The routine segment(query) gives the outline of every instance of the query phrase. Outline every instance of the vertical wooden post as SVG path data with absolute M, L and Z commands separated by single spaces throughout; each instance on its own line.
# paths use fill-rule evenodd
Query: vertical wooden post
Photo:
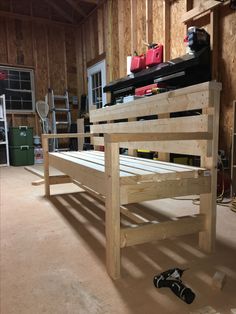
M 83 133 L 85 132 L 84 127 L 84 120 L 82 117 L 81 119 L 77 119 L 77 133 Z M 78 151 L 82 151 L 83 149 L 84 142 L 84 138 L 79 138 L 78 136 Z
M 151 43 L 153 40 L 153 1 L 151 0 L 146 0 L 146 41 L 147 43 Z
M 219 49 L 219 14 L 218 7 L 214 8 L 213 8 L 210 13 L 210 33 L 211 37 L 210 38 L 211 42 L 212 60 L 212 79 L 214 80 L 218 80 L 218 73 L 219 65 L 218 61 Z
M 105 142 L 105 161 L 106 193 L 106 199 L 105 203 L 106 207 L 106 224 L 105 222 L 106 230 L 106 260 L 107 270 L 112 279 L 118 279 L 120 276 L 120 199 L 119 176 L 119 143 L 110 143 L 106 140 L 108 135 L 105 134 L 104 138 Z
M 170 2 L 165 0 L 163 0 L 163 24 L 164 42 L 164 61 L 169 61 L 170 59 Z
M 133 54 L 137 49 L 137 4 L 136 0 L 130 0 L 131 2 L 131 53 Z
M 44 167 L 44 174 L 45 192 L 45 196 L 50 196 L 50 192 L 49 177 L 49 151 L 48 138 L 44 135 L 42 135 L 42 145 L 43 149 Z
M 208 141 L 211 146 L 209 150 L 210 152 L 210 156 L 205 158 L 203 161 L 201 157 L 201 166 L 211 170 L 211 192 L 207 194 L 200 194 L 200 212 L 206 215 L 205 231 L 199 233 L 199 247 L 206 252 L 210 252 L 214 251 L 215 246 L 216 230 L 216 210 L 217 188 L 217 172 L 218 150 L 218 138 L 219 122 L 220 90 L 210 90 L 210 98 L 211 106 L 213 106 L 215 111 L 212 128 L 213 132 L 213 141 Z
M 138 153 L 137 149 L 128 148 L 128 155 L 131 156 L 137 156 L 137 151 Z M 128 118 L 129 123 L 130 122 L 135 121 L 137 121 L 137 118 Z

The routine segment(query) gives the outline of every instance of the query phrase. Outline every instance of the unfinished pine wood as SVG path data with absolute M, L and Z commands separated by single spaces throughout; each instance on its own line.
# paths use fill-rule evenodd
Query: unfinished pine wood
M 119 178 L 119 144 L 115 143 L 107 143 L 105 146 L 106 153 L 105 157 L 105 161 L 106 167 L 105 166 L 106 186 L 106 259 L 107 269 L 110 276 L 114 279 L 120 278 L 120 194 L 119 187 L 120 189 Z
M 91 133 L 59 134 L 43 135 L 43 144 L 46 151 L 45 182 L 45 194 L 50 195 L 49 185 L 71 180 L 76 184 L 103 200 L 105 199 L 106 211 L 106 258 L 107 270 L 112 279 L 120 278 L 120 248 L 127 246 L 170 237 L 199 232 L 199 244 L 202 249 L 209 252 L 214 248 L 215 236 L 217 147 L 218 141 L 220 83 L 209 82 L 168 93 L 160 97 L 143 99 L 145 106 L 145 114 L 149 116 L 153 109 L 158 110 L 158 104 L 161 103 L 159 118 L 155 115 L 153 120 L 144 121 L 136 119 L 134 112 L 137 105 L 135 101 L 128 104 L 131 114 L 125 105 L 123 113 L 128 121 L 118 122 L 123 107 L 117 106 L 90 111 L 95 123 L 91 128 Z M 200 195 L 200 215 L 192 217 L 177 218 L 172 221 L 162 222 L 156 222 L 155 218 L 137 214 L 126 209 L 124 205 L 151 200 L 190 195 Z M 126 155 L 119 156 L 119 149 L 125 143 L 128 147 L 140 149 L 145 143 L 152 148 L 161 147 L 164 152 L 172 152 L 179 149 L 191 154 L 200 155 L 201 159 L 201 167 L 195 167 L 154 160 L 150 160 Z M 48 145 L 44 142 L 53 137 L 58 138 L 68 137 L 83 138 L 87 136 L 94 138 L 93 144 L 102 143 L 105 147 L 105 151 L 48 152 Z M 170 113 L 177 108 L 189 112 L 189 108 L 201 109 L 198 115 L 166 118 L 162 116 Z M 59 178 L 48 177 L 48 163 L 66 175 Z M 121 217 L 126 217 L 125 228 L 120 229 Z M 130 220 L 139 226 L 127 225 Z M 98 133 L 103 133 L 105 137 L 97 137 Z M 99 124 L 100 120 L 108 123 Z M 122 108 L 117 111 L 118 107 Z M 151 223 L 146 218 L 150 219 Z
M 47 197 L 50 196 L 50 190 L 49 173 L 49 149 L 48 138 L 43 136 L 42 137 L 42 146 L 43 150 L 44 168 L 44 180 L 45 190 L 45 194 Z

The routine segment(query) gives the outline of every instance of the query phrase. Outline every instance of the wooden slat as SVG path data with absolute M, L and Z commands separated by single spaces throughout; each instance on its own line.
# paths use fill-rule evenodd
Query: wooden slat
M 53 185 L 67 183 L 71 183 L 72 181 L 72 179 L 67 175 L 59 175 L 55 176 L 49 176 L 49 181 L 50 185 Z
M 44 168 L 44 173 L 45 191 L 45 196 L 47 196 L 47 198 L 50 194 L 49 174 L 49 148 L 48 139 L 46 137 L 42 137 L 42 146 L 43 150 Z
M 180 133 L 189 132 L 208 132 L 208 115 L 199 115 L 197 116 L 191 116 L 174 118 L 164 119 L 150 120 L 131 122 L 127 123 L 127 122 L 112 123 L 102 124 L 98 124 L 90 126 L 91 133 L 137 133 L 137 131 L 140 133 L 170 133 L 175 132 L 173 133 L 182 132 Z M 179 140 L 178 138 L 174 138 L 174 140 Z M 159 140 L 163 140 L 160 137 Z
M 212 134 L 208 132 L 185 132 L 183 133 L 159 133 L 161 134 L 155 133 L 122 133 L 118 134 L 114 133 L 110 134 L 107 134 L 107 140 L 110 142 L 117 142 L 117 143 L 126 141 L 128 142 L 141 141 L 146 141 L 150 142 L 157 141 L 164 141 L 181 140 L 185 140 L 204 139 L 211 140 L 212 138 Z M 199 128 L 203 128 L 202 124 Z M 182 129 L 184 129 L 183 126 Z
M 73 179 L 90 188 L 94 190 L 103 195 L 105 195 L 105 186 L 104 182 L 105 178 L 105 175 L 103 171 L 98 171 L 94 169 L 78 164 L 71 162 L 71 160 L 66 160 L 64 156 L 63 158 L 55 154 L 54 155 L 50 153 L 49 159 L 50 163 L 51 164 L 57 169 L 65 173 Z M 92 180 L 90 179 L 93 178 Z
M 151 182 L 136 184 L 138 185 L 127 185 L 121 187 L 121 203 L 122 205 L 131 203 L 135 203 L 150 200 L 166 198 L 172 197 L 189 195 L 206 193 L 210 192 L 210 185 L 211 177 L 199 177 L 199 178 L 176 180 L 170 181 L 172 180 L 149 183 Z
M 164 142 L 166 141 L 150 142 L 120 142 L 120 147 L 126 148 L 137 149 L 152 150 L 150 151 L 164 152 L 193 155 L 197 156 L 206 155 L 207 149 L 207 141 L 203 140 L 195 140 L 197 141 L 191 140 L 193 141 L 172 141 Z M 103 146 L 104 146 L 104 138 L 102 137 L 94 137 L 93 140 L 94 145 Z
M 168 221 L 159 223 L 145 224 L 140 226 L 123 228 L 121 230 L 121 241 L 120 239 L 121 248 L 157 240 L 161 240 L 173 237 L 191 234 L 201 231 L 205 229 L 205 215 L 196 215 L 192 217 L 177 218 L 177 220 Z
M 119 119 L 132 118 L 145 116 L 158 114 L 175 112 L 199 109 L 208 107 L 209 101 L 209 89 L 221 89 L 221 84 L 216 82 L 207 82 L 199 84 L 172 91 L 151 96 L 151 97 L 142 98 L 125 104 L 121 104 L 114 106 L 94 110 L 90 112 L 90 122 L 95 122 L 112 120 Z
M 213 8 L 222 4 L 221 2 L 213 0 L 209 0 L 207 1 L 201 2 L 200 4 L 191 10 L 184 13 L 181 19 L 182 22 L 186 22 L 208 11 Z
M 58 134 L 42 134 L 42 139 L 46 139 L 59 138 L 80 138 L 89 137 L 93 137 L 93 134 L 85 133 L 62 133 Z

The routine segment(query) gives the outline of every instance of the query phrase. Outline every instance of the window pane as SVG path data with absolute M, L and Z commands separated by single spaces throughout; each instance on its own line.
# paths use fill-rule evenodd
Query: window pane
M 31 83 L 30 82 L 22 81 L 21 84 L 21 89 L 30 90 L 31 90 Z
M 21 80 L 31 81 L 30 80 L 30 73 L 28 72 L 20 72 L 20 76 Z
M 9 79 L 12 80 L 19 80 L 19 72 L 17 71 L 9 71 Z
M 11 104 L 11 109 L 14 110 L 21 110 L 22 109 L 21 104 L 21 102 L 17 101 L 12 101 Z
M 20 85 L 19 81 L 13 80 L 11 80 L 10 83 L 10 88 L 13 89 L 20 89 Z
M 30 110 L 32 107 L 32 102 L 26 101 L 24 101 L 23 104 L 23 109 L 26 110 Z

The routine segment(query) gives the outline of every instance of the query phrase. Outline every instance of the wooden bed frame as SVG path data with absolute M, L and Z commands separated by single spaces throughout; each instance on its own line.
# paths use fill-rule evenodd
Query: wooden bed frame
M 140 99 L 127 103 L 90 111 L 90 133 L 62 134 L 43 135 L 45 191 L 46 196 L 50 196 L 50 185 L 72 181 L 96 196 L 105 200 L 106 258 L 107 270 L 110 276 L 115 279 L 120 277 L 120 260 L 121 248 L 141 243 L 199 232 L 199 245 L 202 250 L 210 252 L 214 249 L 216 221 L 216 192 L 219 118 L 219 108 L 221 84 L 216 82 L 204 83 Z M 176 218 L 172 220 L 163 222 L 148 222 L 126 208 L 125 205 L 144 201 L 196 194 L 200 196 L 199 214 L 189 217 Z M 131 150 L 142 149 L 154 151 L 160 153 L 174 153 L 200 156 L 200 167 L 195 167 L 171 163 L 166 161 L 152 160 L 120 154 L 120 147 Z M 49 152 L 48 138 L 75 137 L 79 138 L 90 137 L 95 148 L 104 145 L 104 151 Z M 49 164 L 65 174 L 65 176 L 55 177 L 49 175 Z M 130 227 L 121 225 L 121 214 L 126 216 L 134 222 Z M 142 119 L 148 115 L 150 120 Z

